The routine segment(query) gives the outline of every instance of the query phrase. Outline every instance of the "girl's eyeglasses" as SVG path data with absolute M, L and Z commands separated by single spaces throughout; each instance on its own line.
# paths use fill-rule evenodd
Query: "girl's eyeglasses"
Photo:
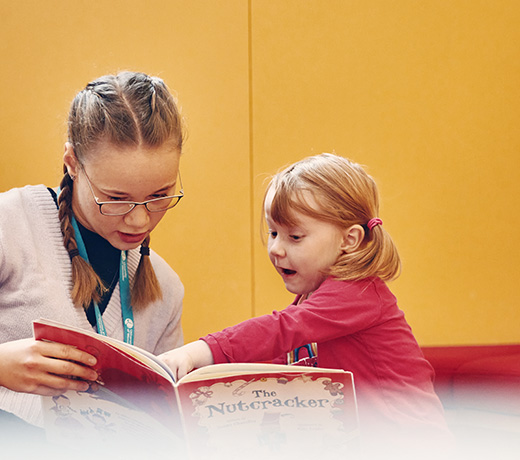
M 180 171 L 178 174 L 180 187 L 179 194 L 175 195 L 156 198 L 142 202 L 124 201 L 113 201 L 103 202 L 98 199 L 95 194 L 90 180 L 84 168 L 82 166 L 81 169 L 85 175 L 94 200 L 99 207 L 100 213 L 107 216 L 120 216 L 130 213 L 136 206 L 143 205 L 150 212 L 164 212 L 176 206 L 184 195 Z

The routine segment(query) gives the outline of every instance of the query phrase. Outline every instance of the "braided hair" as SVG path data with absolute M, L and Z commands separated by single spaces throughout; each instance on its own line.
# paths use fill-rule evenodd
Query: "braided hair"
M 169 143 L 173 149 L 181 153 L 183 141 L 183 130 L 181 116 L 175 100 L 162 79 L 141 73 L 125 71 L 115 75 L 106 75 L 88 83 L 86 87 L 76 95 L 71 105 L 68 121 L 68 138 L 81 165 L 90 152 L 99 142 L 108 142 L 117 146 L 128 147 L 143 146 L 152 149 Z M 102 281 L 89 264 L 78 256 L 78 249 L 74 230 L 72 226 L 72 199 L 73 181 L 64 165 L 64 175 L 60 185 L 61 191 L 58 199 L 60 224 L 65 247 L 71 258 L 73 287 L 71 296 L 75 305 L 87 308 L 93 300 L 98 302 L 106 289 Z M 140 261 L 131 290 L 132 305 L 136 308 L 143 307 L 163 297 L 160 286 L 149 258 L 149 235 L 142 244 Z

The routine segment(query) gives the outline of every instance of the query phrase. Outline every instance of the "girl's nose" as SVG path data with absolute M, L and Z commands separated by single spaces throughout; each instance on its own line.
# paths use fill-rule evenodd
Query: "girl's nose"
M 268 251 L 271 256 L 280 257 L 284 257 L 285 255 L 285 250 L 279 238 L 276 239 L 270 242 L 268 249 Z
M 124 216 L 125 223 L 130 226 L 137 229 L 142 229 L 148 225 L 150 219 L 149 212 L 144 205 L 137 205 L 134 209 Z

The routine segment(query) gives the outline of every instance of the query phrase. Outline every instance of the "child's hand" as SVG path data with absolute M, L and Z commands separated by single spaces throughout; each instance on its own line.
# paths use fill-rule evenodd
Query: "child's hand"
M 96 359 L 91 355 L 69 345 L 40 341 L 32 339 L 24 339 L 0 344 L 0 384 L 14 391 L 53 396 L 61 394 L 68 390 L 85 391 L 90 387 L 88 381 L 95 381 L 98 377 L 97 372 L 90 367 L 96 364 Z
M 213 356 L 209 347 L 203 340 L 197 340 L 199 341 L 192 342 L 181 347 L 159 355 L 159 358 L 163 360 L 171 369 L 177 381 L 194 369 L 213 364 Z

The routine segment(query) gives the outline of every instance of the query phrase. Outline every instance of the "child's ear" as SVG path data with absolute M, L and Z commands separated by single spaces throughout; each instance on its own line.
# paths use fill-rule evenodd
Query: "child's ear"
M 63 157 L 63 162 L 67 169 L 69 176 L 75 178 L 78 174 L 78 164 L 79 164 L 72 145 L 70 142 L 65 142 L 65 149 Z
M 340 248 L 343 252 L 347 253 L 351 253 L 357 250 L 364 239 L 365 235 L 365 231 L 361 225 L 356 224 L 352 226 L 345 230 L 343 235 L 342 244 Z

